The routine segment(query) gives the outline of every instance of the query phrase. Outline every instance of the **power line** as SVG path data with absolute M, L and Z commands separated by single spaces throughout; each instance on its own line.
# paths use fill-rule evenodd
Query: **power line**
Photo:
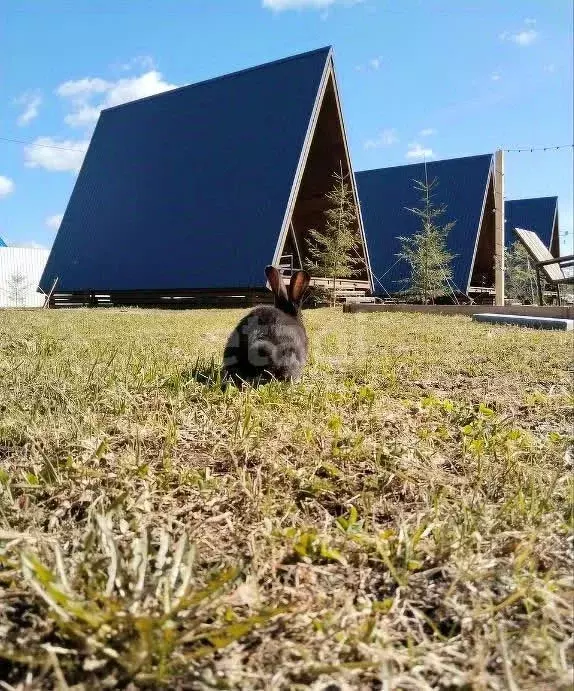
M 53 149 L 72 152 L 85 153 L 87 150 L 45 144 L 10 138 L 0 137 L 0 141 L 28 146 L 32 147 Z M 543 147 L 530 147 L 510 149 L 502 149 L 506 153 L 522 152 L 555 151 L 570 148 L 574 148 L 574 144 L 566 144 L 568 145 L 563 145 Z
M 531 147 L 511 149 L 501 149 L 505 152 L 530 152 L 558 150 L 569 148 L 574 148 L 574 144 L 569 144 L 565 145 L 554 146 L 544 147 Z
M 16 139 L 0 137 L 0 141 L 19 144 L 22 145 L 39 148 L 57 149 L 58 150 L 74 152 L 82 153 L 86 153 L 86 149 L 80 149 L 65 147 L 43 144 Z
M 19 144 L 28 146 L 54 149 L 78 152 L 84 153 L 84 149 L 78 149 L 44 144 L 11 138 L 0 137 L 0 141 Z M 505 152 L 533 152 L 542 151 L 559 150 L 569 148 L 574 148 L 574 144 L 563 145 L 542 147 L 530 147 L 510 149 L 501 149 Z

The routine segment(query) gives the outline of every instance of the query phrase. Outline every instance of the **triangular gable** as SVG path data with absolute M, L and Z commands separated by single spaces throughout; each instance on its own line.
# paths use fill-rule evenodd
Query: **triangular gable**
M 419 194 L 414 187 L 414 180 L 425 180 L 425 163 L 420 163 L 358 172 L 356 177 L 373 273 L 375 277 L 375 291 L 382 293 L 395 293 L 407 287 L 402 281 L 408 277 L 408 266 L 396 256 L 402 249 L 398 236 L 407 236 L 416 232 L 420 226 L 420 221 L 408 208 L 418 207 L 420 203 Z M 487 154 L 429 162 L 426 165 L 428 180 L 438 179 L 433 201 L 438 205 L 445 204 L 447 208 L 441 222 L 457 221 L 449 234 L 448 243 L 449 250 L 457 255 L 452 263 L 454 285 L 463 292 L 468 289 L 478 245 L 478 236 L 482 223 L 492 171 L 493 154 Z
M 1 236 L 0 239 L 0 247 L 5 247 L 7 246 L 5 242 L 3 240 Z
M 313 113 L 317 112 L 319 95 L 332 65 L 330 47 L 306 53 L 102 111 L 40 283 L 43 290 L 48 290 L 58 276 L 57 291 L 188 290 L 262 287 L 264 283 L 263 267 L 278 253 L 278 233 L 285 234 L 290 206 L 296 196 L 294 180 L 301 177 L 302 152 L 311 135 Z
M 310 227 L 321 228 L 324 223 L 324 213 L 327 203 L 325 196 L 333 184 L 333 173 L 342 169 L 350 184 L 357 212 L 357 228 L 361 241 L 360 253 L 364 261 L 364 271 L 347 282 L 373 291 L 373 282 L 367 244 L 354 172 L 352 166 L 331 51 L 327 61 L 298 165 L 285 215 L 273 258 L 273 263 L 278 266 L 286 253 L 297 257 L 301 266 L 307 257 L 306 246 L 306 232 Z
M 496 232 L 495 225 L 496 221 L 495 212 L 495 172 L 493 164 L 489 171 L 484 193 L 484 198 L 478 231 L 476 235 L 475 247 L 466 285 L 466 292 L 479 292 L 485 288 L 494 288 L 496 279 L 495 275 L 496 253 Z
M 559 256 L 558 196 L 531 198 L 516 200 L 510 200 L 505 203 L 505 244 L 508 249 L 517 239 L 513 229 L 517 227 L 530 230 L 536 233 L 545 246 L 549 249 L 553 256 Z

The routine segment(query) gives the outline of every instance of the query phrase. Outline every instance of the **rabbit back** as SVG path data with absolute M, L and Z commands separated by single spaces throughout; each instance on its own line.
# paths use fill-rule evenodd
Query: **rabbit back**
M 299 381 L 308 353 L 308 339 L 304 328 L 299 319 L 282 311 L 276 307 L 264 305 L 254 309 L 241 319 L 228 339 L 224 352 L 224 371 L 235 381 L 252 382 L 256 380 L 262 383 L 273 378 L 282 381 Z

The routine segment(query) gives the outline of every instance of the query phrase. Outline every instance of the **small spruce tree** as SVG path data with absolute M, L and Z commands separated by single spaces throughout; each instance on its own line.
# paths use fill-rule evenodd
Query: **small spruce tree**
M 519 300 L 523 302 L 530 300 L 533 304 L 535 301 L 535 295 L 536 277 L 535 272 L 530 263 L 529 257 L 525 249 L 517 239 L 505 252 L 505 291 L 506 297 Z
M 407 284 L 407 293 L 414 295 L 425 304 L 429 301 L 433 302 L 439 296 L 450 292 L 449 282 L 452 278 L 451 260 L 456 256 L 447 250 L 447 237 L 455 222 L 441 224 L 439 219 L 446 212 L 446 205 L 435 205 L 432 200 L 432 195 L 438 184 L 437 178 L 429 182 L 425 168 L 425 181 L 414 180 L 414 188 L 420 193 L 421 205 L 415 208 L 406 208 L 420 219 L 421 226 L 419 231 L 407 237 L 399 236 L 401 250 L 396 256 L 409 262 L 410 276 L 403 281 Z
M 336 298 L 336 284 L 337 280 L 359 275 L 365 263 L 359 252 L 360 240 L 357 222 L 357 212 L 350 185 L 347 180 L 348 175 L 344 175 L 341 164 L 340 172 L 333 172 L 334 183 L 329 192 L 325 195 L 329 205 L 324 212 L 325 220 L 325 230 L 309 229 L 308 251 L 310 258 L 307 262 L 307 267 L 314 275 L 332 279 L 331 297 L 330 302 L 335 306 Z
M 25 300 L 25 294 L 30 286 L 25 275 L 19 272 L 16 272 L 9 277 L 7 282 L 8 288 L 8 297 L 10 304 L 16 307 L 24 306 Z

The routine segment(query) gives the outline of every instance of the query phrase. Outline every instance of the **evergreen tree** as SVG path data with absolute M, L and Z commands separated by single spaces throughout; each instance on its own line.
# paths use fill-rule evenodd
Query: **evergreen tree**
M 508 250 L 505 250 L 505 289 L 506 297 L 519 300 L 523 302 L 530 300 L 533 304 L 535 301 L 536 278 L 535 271 L 531 266 L 528 254 L 522 244 L 517 239 Z
M 11 304 L 16 307 L 24 306 L 25 301 L 25 294 L 29 287 L 30 287 L 25 275 L 19 272 L 18 272 L 11 275 L 8 280 L 8 298 Z
M 325 227 L 323 231 L 313 229 L 309 230 L 308 252 L 311 258 L 307 262 L 308 269 L 315 275 L 332 279 L 331 298 L 332 306 L 336 301 L 336 280 L 352 277 L 360 273 L 364 267 L 364 260 L 359 253 L 360 241 L 357 219 L 357 212 L 353 197 L 351 186 L 347 181 L 348 175 L 343 175 L 342 166 L 340 172 L 333 172 L 334 181 L 332 189 L 325 195 L 329 205 L 324 212 L 325 220 Z
M 440 217 L 446 212 L 446 205 L 436 206 L 432 200 L 432 195 L 439 183 L 435 178 L 429 184 L 425 165 L 425 181 L 414 180 L 415 190 L 420 193 L 421 205 L 417 208 L 406 208 L 420 219 L 421 226 L 419 231 L 408 237 L 399 236 L 402 251 L 396 255 L 409 263 L 410 276 L 403 281 L 409 285 L 406 292 L 417 296 L 425 305 L 429 300 L 433 302 L 438 296 L 452 292 L 448 282 L 452 279 L 451 261 L 455 256 L 447 250 L 447 237 L 455 222 L 440 224 Z

